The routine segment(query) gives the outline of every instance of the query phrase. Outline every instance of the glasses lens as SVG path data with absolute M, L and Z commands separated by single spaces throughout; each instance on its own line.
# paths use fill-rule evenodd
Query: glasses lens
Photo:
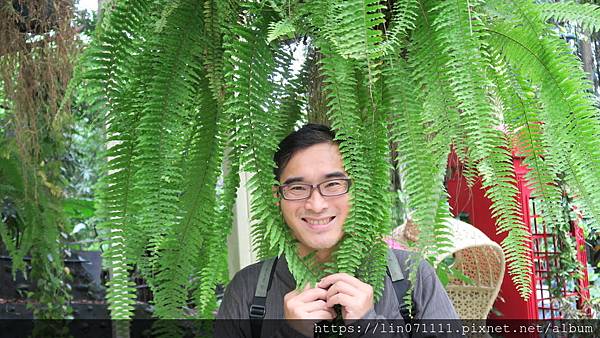
M 286 199 L 303 199 L 308 197 L 310 193 L 311 187 L 307 185 L 299 184 L 293 184 L 291 185 L 285 186 L 282 191 L 283 194 Z
M 332 180 L 321 183 L 320 186 L 321 193 L 325 196 L 334 196 L 344 194 L 348 192 L 349 184 L 347 180 L 338 179 L 340 180 Z

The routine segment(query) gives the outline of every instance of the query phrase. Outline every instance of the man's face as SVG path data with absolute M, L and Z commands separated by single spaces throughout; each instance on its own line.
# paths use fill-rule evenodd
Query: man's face
M 281 208 L 285 221 L 292 231 L 295 237 L 299 242 L 299 253 L 302 257 L 314 249 L 328 257 L 343 235 L 343 225 L 350 210 L 349 194 L 337 196 L 324 197 L 319 193 L 318 189 L 314 189 L 309 199 L 299 200 L 289 200 L 281 199 Z M 344 169 L 340 152 L 337 145 L 329 143 L 320 143 L 294 153 L 280 175 L 280 183 L 285 184 L 293 182 L 298 183 L 318 184 L 326 180 L 334 178 L 348 178 L 347 174 Z

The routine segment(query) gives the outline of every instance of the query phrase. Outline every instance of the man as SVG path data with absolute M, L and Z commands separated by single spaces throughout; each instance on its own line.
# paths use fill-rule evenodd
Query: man
M 276 164 L 275 177 L 280 183 L 278 190 L 282 215 L 298 242 L 298 251 L 301 257 L 314 251 L 318 262 L 327 263 L 344 234 L 344 223 L 350 211 L 350 197 L 348 193 L 352 181 L 345 170 L 340 152 L 332 131 L 324 125 L 308 124 L 289 135 L 281 142 L 274 158 Z M 285 319 L 288 331 L 266 332 L 262 326 L 262 336 L 291 336 L 291 332 L 299 336 L 313 336 L 314 323 L 335 318 L 334 306 L 339 304 L 344 322 L 349 323 L 357 320 L 374 319 L 401 319 L 400 304 L 390 279 L 387 275 L 382 298 L 375 304 L 371 286 L 348 274 L 338 273 L 324 277 L 315 287 L 307 285 L 297 289 L 294 279 L 288 269 L 286 260 L 283 256 L 278 259 L 271 277 L 265 304 L 265 319 Z M 412 295 L 414 319 L 458 319 L 457 315 L 446 293 L 432 268 L 425 262 L 420 263 Z M 228 286 L 216 319 L 248 319 L 262 262 L 249 266 L 238 272 Z M 231 336 L 252 336 L 250 325 L 232 324 L 225 327 L 217 328 L 217 332 Z M 408 253 L 395 249 L 396 257 L 406 271 L 405 263 Z

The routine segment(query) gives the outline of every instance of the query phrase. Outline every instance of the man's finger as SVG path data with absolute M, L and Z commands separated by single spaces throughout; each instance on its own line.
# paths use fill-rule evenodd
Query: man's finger
M 361 294 L 361 290 L 358 289 L 347 283 L 343 281 L 338 281 L 330 287 L 327 291 L 326 297 L 329 298 L 338 293 L 343 293 L 352 296 L 358 296 Z
M 327 290 L 319 288 L 314 288 L 310 289 L 307 289 L 298 295 L 298 299 L 305 303 L 321 299 L 325 300 L 327 297 Z
M 349 275 L 345 273 L 337 273 L 324 277 L 316 286 L 322 288 L 327 288 L 339 281 L 343 281 L 351 285 L 356 288 L 360 288 L 364 283 L 355 277 Z
M 327 310 L 328 308 L 327 304 L 325 300 L 320 299 L 315 301 L 307 303 L 304 304 L 303 310 L 307 312 L 310 312 L 322 310 Z
M 332 307 L 337 304 L 342 305 L 340 306 L 345 307 L 353 305 L 352 303 L 353 297 L 343 293 L 338 293 L 327 299 L 327 303 L 326 303 L 328 307 Z

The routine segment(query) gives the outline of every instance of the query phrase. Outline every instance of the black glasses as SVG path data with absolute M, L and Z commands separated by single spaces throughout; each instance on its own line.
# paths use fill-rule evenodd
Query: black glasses
M 345 194 L 348 192 L 351 185 L 351 179 L 347 178 L 340 178 L 334 179 L 327 180 L 315 185 L 303 183 L 292 183 L 279 186 L 278 189 L 283 199 L 288 200 L 301 200 L 310 198 L 314 189 L 316 188 L 322 196 L 326 197 L 337 196 Z

